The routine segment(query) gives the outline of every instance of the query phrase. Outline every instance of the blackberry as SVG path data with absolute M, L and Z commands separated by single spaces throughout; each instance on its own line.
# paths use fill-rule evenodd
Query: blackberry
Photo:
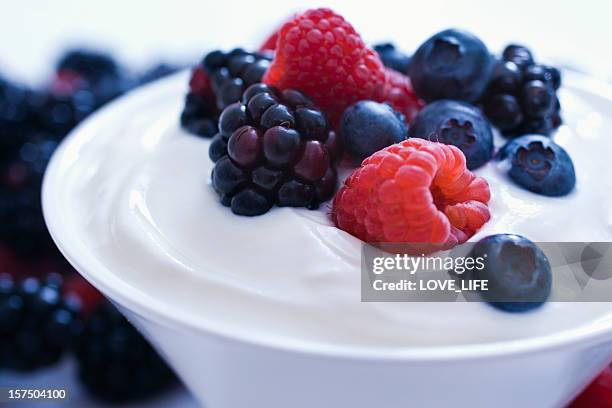
M 397 71 L 404 74 L 407 74 L 410 61 L 410 57 L 399 50 L 391 43 L 382 43 L 376 45 L 373 47 L 380 57 L 384 65 Z
M 178 382 L 176 376 L 151 346 L 133 326 L 108 302 L 103 302 L 90 314 L 76 343 L 75 352 L 77 361 L 79 378 L 89 393 L 93 396 L 105 402 L 120 403 L 154 397 Z
M 561 84 L 561 74 L 557 68 L 536 63 L 530 50 L 523 46 L 517 45 L 508 45 L 502 53 L 502 59 L 496 61 L 492 77 L 481 103 L 485 113 L 493 125 L 499 128 L 505 136 L 512 137 L 533 133 L 549 135 L 562 123 L 560 112 L 561 108 L 556 93 Z
M 19 283 L 15 282 L 9 274 L 0 275 L 0 335 L 2 347 L 0 349 L 0 367 L 22 371 L 31 370 L 52 364 L 58 361 L 71 346 L 73 340 L 81 328 L 81 323 L 78 313 L 78 305 L 62 298 L 62 281 L 58 274 L 49 274 L 44 281 L 33 278 L 28 278 Z
M 305 207 L 313 209 L 333 195 L 336 185 L 337 176 L 334 163 L 340 156 L 340 145 L 335 133 L 331 131 L 325 115 L 319 110 L 301 93 L 291 89 L 280 92 L 266 85 L 260 83 L 251 85 L 243 94 L 241 101 L 230 105 L 220 114 L 219 131 L 214 137 L 209 148 L 209 156 L 215 163 L 212 175 L 212 185 L 220 195 L 222 204 L 230 207 L 235 214 L 253 216 L 265 213 L 275 204 L 279 206 Z
M 190 87 L 185 101 L 185 105 L 181 118 L 181 126 L 191 133 L 207 137 L 213 136 L 216 131 L 216 123 L 219 113 L 232 103 L 239 101 L 244 91 L 248 86 L 260 82 L 270 63 L 271 57 L 264 53 L 251 53 L 239 48 L 226 53 L 218 49 L 207 54 L 199 65 L 194 68 L 190 82 Z
M 20 146 L 34 130 L 33 121 L 33 112 L 30 105 L 30 99 L 31 91 L 10 82 L 0 77 L 0 163 L 4 163 L 9 160 L 13 159 L 16 155 Z

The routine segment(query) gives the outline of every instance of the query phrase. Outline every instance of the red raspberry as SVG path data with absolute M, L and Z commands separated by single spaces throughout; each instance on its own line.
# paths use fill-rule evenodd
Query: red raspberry
M 574 401 L 568 408 L 612 408 L 612 366 L 608 366 L 599 375 Z
M 199 96 L 212 100 L 215 98 L 213 91 L 210 84 L 210 80 L 204 69 L 200 64 L 192 70 L 192 74 L 189 83 L 189 88 L 190 92 Z
M 333 200 L 332 219 L 337 226 L 364 241 L 374 243 L 410 243 L 419 244 L 420 251 L 430 252 L 436 249 L 445 249 L 466 241 L 491 217 L 487 205 L 490 198 L 489 187 L 485 179 L 476 176 L 467 169 L 465 157 L 459 149 L 454 146 L 413 138 L 386 148 L 365 159 L 360 167 L 352 173 L 338 192 Z
M 390 68 L 386 68 L 386 72 L 387 78 L 383 100 L 382 101 L 387 102 L 397 111 L 404 115 L 407 123 L 410 123 L 414 117 L 425 104 L 417 97 L 412 88 L 412 86 L 408 77 Z
M 346 108 L 359 100 L 368 99 L 379 101 L 383 99 L 386 77 L 383 65 L 377 54 L 366 46 L 359 35 L 351 25 L 340 16 L 329 9 L 322 8 L 307 11 L 286 23 L 280 29 L 275 57 L 262 82 L 282 90 L 290 88 L 301 91 L 311 98 L 328 116 L 331 122 L 335 125 Z
M 275 51 L 279 35 L 279 31 L 278 30 L 274 32 L 273 32 L 259 48 L 259 52 L 274 51 Z

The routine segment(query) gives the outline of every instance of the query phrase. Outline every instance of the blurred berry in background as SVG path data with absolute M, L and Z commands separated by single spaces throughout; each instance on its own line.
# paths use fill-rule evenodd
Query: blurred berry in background
M 43 89 L 30 89 L 0 76 L 0 371 L 29 371 L 53 365 L 71 352 L 76 358 L 79 378 L 90 395 L 106 402 L 119 403 L 157 395 L 178 382 L 175 375 L 146 341 L 108 301 L 73 270 L 55 247 L 44 223 L 41 205 L 41 187 L 43 175 L 52 153 L 64 137 L 80 122 L 100 107 L 131 89 L 176 72 L 179 66 L 161 63 L 141 73 L 130 72 L 107 53 L 77 48 L 67 52 L 57 62 L 53 76 Z

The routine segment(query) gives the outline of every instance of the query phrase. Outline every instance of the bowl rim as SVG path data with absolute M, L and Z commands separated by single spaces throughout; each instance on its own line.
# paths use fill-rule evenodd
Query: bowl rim
M 185 88 L 190 70 L 185 70 L 131 91 L 96 112 L 79 125 L 63 140 L 51 159 L 44 176 L 42 191 L 43 214 L 52 238 L 62 253 L 77 271 L 114 302 L 141 316 L 167 326 L 195 330 L 227 341 L 312 356 L 381 361 L 441 362 L 455 360 L 511 357 L 518 354 L 526 354 L 584 343 L 599 343 L 612 340 L 612 319 L 605 320 L 549 334 L 524 339 L 454 345 L 427 346 L 385 347 L 323 344 L 319 342 L 265 335 L 254 337 L 248 333 L 233 331 L 221 324 L 216 324 L 191 314 L 170 313 L 177 310 L 168 307 L 167 303 L 148 295 L 124 281 L 110 271 L 100 260 L 88 255 L 84 242 L 72 235 L 61 220 L 66 216 L 62 211 L 58 185 L 62 180 L 62 173 L 68 169 L 78 147 L 94 137 L 101 123 L 112 118 L 115 114 L 153 95 L 165 92 L 177 92 L 177 87 Z M 603 98 L 612 103 L 612 86 L 591 77 L 571 71 L 564 71 L 564 86 L 587 92 Z

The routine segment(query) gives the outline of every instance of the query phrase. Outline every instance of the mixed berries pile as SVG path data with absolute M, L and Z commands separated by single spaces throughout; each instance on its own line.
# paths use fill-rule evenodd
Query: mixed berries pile
M 0 226 L 0 353 L 0 370 L 29 371 L 53 365 L 68 355 L 74 355 L 82 383 L 91 394 L 106 401 L 121 402 L 157 394 L 177 382 L 175 376 L 140 334 L 91 286 L 74 272 L 57 250 L 50 237 L 43 219 L 40 194 L 43 174 L 52 153 L 67 133 L 86 117 L 101 106 L 131 89 L 176 71 L 178 67 L 161 64 L 141 74 L 131 74 L 107 54 L 86 50 L 75 50 L 67 53 L 59 60 L 52 78 L 44 89 L 29 89 L 0 77 Z
M 468 241 L 491 217 L 489 202 L 491 196 L 488 182 L 474 172 L 493 160 L 507 163 L 496 168 L 507 173 L 507 180 L 529 191 L 546 196 L 563 196 L 572 193 L 577 179 L 570 155 L 552 140 L 551 132 L 561 124 L 559 100 L 556 93 L 562 83 L 558 69 L 535 63 L 531 51 L 520 45 L 508 45 L 499 58 L 492 54 L 481 39 L 466 31 L 448 28 L 427 39 L 411 56 L 389 43 L 368 47 L 352 25 L 330 9 L 313 9 L 294 16 L 269 37 L 256 53 L 239 50 L 210 52 L 193 70 L 181 124 L 192 133 L 212 137 L 208 154 L 214 163 L 211 179 L 221 203 L 239 215 L 254 216 L 264 214 L 276 206 L 315 208 L 330 199 L 330 219 L 339 228 L 364 241 L 375 244 L 392 243 L 410 244 L 408 251 L 426 254 Z M 486 272 L 498 276 L 499 264 L 510 254 L 530 258 L 529 269 L 521 272 L 533 285 L 516 285 L 516 280 L 491 277 L 501 296 L 487 301 L 505 311 L 524 311 L 543 304 L 550 292 L 550 268 L 543 253 L 528 238 L 503 234 L 486 238 L 474 249 L 488 254 L 490 262 Z M 337 167 L 355 168 L 337 189 Z M 509 139 L 504 146 L 494 146 L 496 131 Z

